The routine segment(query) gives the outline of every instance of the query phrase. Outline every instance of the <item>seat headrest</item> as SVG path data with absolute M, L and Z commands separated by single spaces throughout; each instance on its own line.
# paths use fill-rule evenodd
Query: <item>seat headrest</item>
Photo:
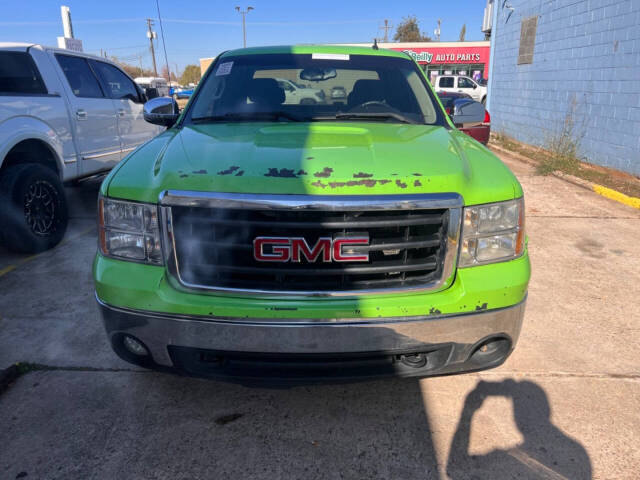
M 373 101 L 383 101 L 386 97 L 383 82 L 379 80 L 361 79 L 355 82 L 352 90 L 348 97 L 348 104 L 350 107 L 354 107 L 366 102 Z
M 285 100 L 285 94 L 282 88 L 279 87 L 277 81 L 271 78 L 259 78 L 255 79 L 252 79 L 249 85 L 247 95 L 251 102 L 267 107 L 275 107 L 281 105 Z

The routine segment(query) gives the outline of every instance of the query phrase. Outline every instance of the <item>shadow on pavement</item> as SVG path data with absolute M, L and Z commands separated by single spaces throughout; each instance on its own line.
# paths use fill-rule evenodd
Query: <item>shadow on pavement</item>
M 547 395 L 540 386 L 530 381 L 516 381 L 509 379 L 500 382 L 488 382 L 481 380 L 467 396 L 451 446 L 447 468 L 447 474 L 453 479 L 471 478 L 476 479 L 487 478 L 496 479 L 531 478 L 556 479 L 592 479 L 592 469 L 590 459 L 585 449 L 581 444 L 567 436 L 550 421 L 551 409 Z M 469 452 L 471 425 L 475 413 L 479 410 L 486 399 L 493 396 L 501 396 L 513 401 L 514 422 L 524 438 L 524 443 L 508 449 L 497 449 L 483 455 L 471 455 Z
M 33 478 L 109 478 L 220 478 L 389 479 L 438 478 L 436 455 L 419 385 L 415 380 L 389 380 L 356 384 L 303 387 L 282 390 L 248 388 L 237 385 L 154 373 L 70 372 L 37 372 L 21 378 L 3 394 L 0 403 L 0 417 L 4 425 L 0 432 L 0 478 L 13 478 L 23 471 Z

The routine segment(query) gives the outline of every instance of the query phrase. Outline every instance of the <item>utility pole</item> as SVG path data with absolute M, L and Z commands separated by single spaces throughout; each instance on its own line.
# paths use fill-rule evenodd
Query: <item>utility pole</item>
M 243 38 L 243 47 L 246 48 L 246 16 L 248 12 L 254 9 L 254 8 L 250 6 L 245 9 L 247 10 L 242 11 L 240 7 L 236 5 L 236 9 L 242 16 Z
M 143 67 L 142 62 L 142 56 L 140 55 L 138 55 L 138 59 L 140 67 L 140 76 L 143 77 L 144 75 Z
M 384 30 L 384 33 L 383 42 L 386 43 L 388 42 L 388 32 L 392 27 L 391 23 L 390 25 L 388 19 L 385 19 L 384 22 L 384 26 L 380 27 L 380 28 Z
M 153 41 L 158 35 L 152 30 L 154 24 L 153 19 L 146 18 L 148 30 L 147 35 L 150 41 L 150 49 L 152 57 L 153 63 L 153 67 L 154 73 L 156 77 L 158 76 L 156 63 L 154 46 Z
M 440 42 L 441 24 L 441 19 L 438 19 L 437 22 L 437 28 L 434 32 L 435 38 L 436 36 L 436 41 Z

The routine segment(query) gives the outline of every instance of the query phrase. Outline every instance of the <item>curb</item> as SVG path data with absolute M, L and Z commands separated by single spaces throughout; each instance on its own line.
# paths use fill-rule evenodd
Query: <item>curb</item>
M 640 209 L 640 198 L 629 196 L 623 193 L 578 177 L 558 171 L 554 171 L 550 175 L 591 191 L 604 197 L 635 209 Z M 539 164 L 530 158 L 517 152 L 514 152 L 498 145 L 492 144 L 490 148 L 502 153 L 507 154 L 532 166 L 536 166 Z
M 606 187 L 596 184 L 592 185 L 594 191 L 598 194 L 615 201 L 619 202 L 636 209 L 640 209 L 640 198 L 632 197 L 622 193 Z

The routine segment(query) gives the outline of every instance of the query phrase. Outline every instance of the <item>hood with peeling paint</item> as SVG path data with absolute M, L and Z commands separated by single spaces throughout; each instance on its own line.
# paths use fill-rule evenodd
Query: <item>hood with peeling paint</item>
M 373 195 L 454 192 L 462 195 L 466 205 L 508 200 L 522 195 L 521 187 L 509 169 L 487 149 L 460 132 L 437 126 L 367 122 L 261 123 L 213 123 L 168 130 L 129 155 L 109 176 L 103 185 L 103 194 L 113 197 L 155 203 L 161 192 L 169 189 L 220 192 L 331 195 Z

